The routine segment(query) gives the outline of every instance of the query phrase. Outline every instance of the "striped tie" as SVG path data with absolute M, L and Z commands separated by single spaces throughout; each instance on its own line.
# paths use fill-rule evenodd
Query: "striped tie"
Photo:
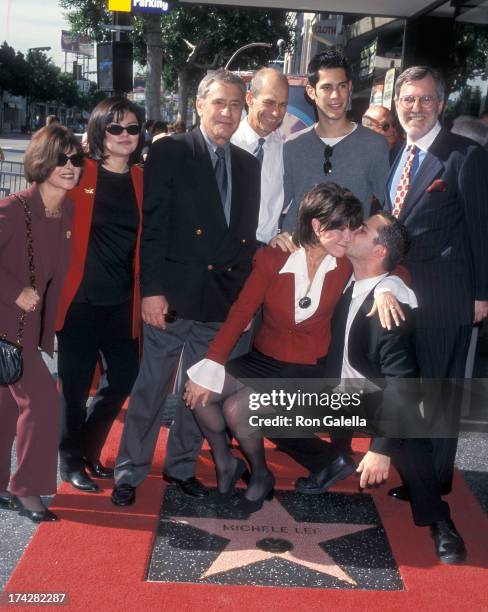
M 411 171 L 415 156 L 418 150 L 415 145 L 411 145 L 405 163 L 399 182 L 396 189 L 396 193 L 393 205 L 393 209 L 392 213 L 394 217 L 398 217 L 403 206 L 409 188 Z

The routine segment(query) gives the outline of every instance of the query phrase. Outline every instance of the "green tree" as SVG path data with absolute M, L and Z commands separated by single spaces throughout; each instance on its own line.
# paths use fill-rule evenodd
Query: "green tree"
M 5 42 L 0 46 L 0 92 L 7 91 L 14 95 L 24 96 L 28 93 L 29 85 L 29 67 L 22 53 L 16 51 Z
M 455 23 L 455 43 L 452 50 L 449 64 L 450 68 L 447 78 L 447 92 L 460 92 L 469 80 L 479 77 L 485 80 L 487 71 L 488 45 L 488 32 L 486 26 L 482 25 L 459 23 Z
M 170 14 L 161 16 L 147 15 L 143 17 L 134 17 L 134 30 L 132 34 L 136 59 L 142 64 L 147 66 L 146 113 L 149 118 L 160 119 L 160 80 L 162 74 L 167 87 L 178 89 L 179 99 L 179 114 L 185 118 L 189 95 L 195 93 L 195 85 L 208 69 L 222 67 L 236 49 L 249 42 L 266 42 L 275 43 L 280 38 L 289 43 L 292 35 L 285 11 L 261 9 L 244 9 L 176 4 Z M 88 34 L 98 41 L 107 39 L 107 32 L 99 26 L 110 21 L 106 0 L 59 0 L 60 6 L 67 11 L 66 15 L 74 32 Z M 240 56 L 240 62 L 232 67 L 254 68 L 276 57 L 276 49 L 270 52 L 259 48 L 246 55 Z

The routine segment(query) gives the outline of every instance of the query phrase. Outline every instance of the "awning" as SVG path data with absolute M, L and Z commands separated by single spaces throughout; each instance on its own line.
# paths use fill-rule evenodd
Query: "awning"
M 425 0 L 181 0 L 185 3 L 249 7 L 286 9 L 292 11 L 305 11 L 314 12 L 365 15 L 404 18 L 410 18 L 428 14 L 436 16 L 455 18 L 459 21 L 484 24 L 488 23 L 488 0 L 454 0 L 446 2 L 442 0 L 433 1 Z

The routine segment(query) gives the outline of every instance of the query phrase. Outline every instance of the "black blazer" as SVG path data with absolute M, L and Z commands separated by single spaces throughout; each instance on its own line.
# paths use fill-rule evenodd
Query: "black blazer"
M 367 296 L 352 322 L 348 338 L 348 354 L 350 365 L 367 379 L 372 380 L 382 390 L 364 396 L 367 406 L 375 408 L 368 413 L 383 424 L 392 423 L 389 432 L 400 432 L 403 428 L 414 426 L 418 418 L 418 404 L 420 400 L 418 384 L 418 368 L 415 353 L 414 337 L 415 317 L 414 312 L 407 305 L 401 304 L 406 320 L 398 327 L 394 326 L 391 330 L 385 329 L 381 326 L 378 316 L 366 317 L 374 302 L 374 288 Z M 341 378 L 344 339 L 337 338 L 335 320 L 338 314 L 337 308 L 336 313 L 332 319 L 332 337 L 326 365 L 326 378 Z M 371 450 L 389 455 L 389 438 L 372 437 Z
M 144 192 L 141 246 L 141 297 L 164 295 L 180 318 L 215 322 L 224 321 L 230 308 L 251 270 L 252 258 L 257 246 L 256 237 L 260 197 L 260 167 L 256 159 L 245 151 L 231 144 L 232 192 L 230 226 L 227 225 L 209 152 L 201 131 L 197 129 L 189 133 L 161 139 L 153 144 L 144 171 Z
M 419 304 L 417 327 L 443 328 L 453 326 L 470 325 L 473 319 L 473 300 L 488 300 L 488 152 L 472 141 L 442 129 L 432 144 L 410 187 L 399 218 L 406 225 L 412 241 L 409 253 L 404 263 L 412 275 L 411 285 L 417 296 Z M 387 210 L 392 210 L 389 187 L 399 159 L 398 155 L 389 177 L 385 202 Z

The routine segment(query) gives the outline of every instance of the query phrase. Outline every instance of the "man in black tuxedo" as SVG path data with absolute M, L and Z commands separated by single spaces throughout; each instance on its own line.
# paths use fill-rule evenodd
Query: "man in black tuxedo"
M 435 426 L 444 419 L 459 424 L 460 394 L 461 386 L 451 385 L 448 381 L 463 378 L 473 323 L 481 322 L 488 314 L 488 158 L 487 152 L 473 141 L 451 133 L 441 127 L 438 118 L 444 107 L 444 85 L 439 73 L 427 67 L 413 67 L 406 70 L 398 77 L 395 87 L 395 101 L 398 117 L 407 137 L 406 145 L 391 170 L 387 185 L 385 208 L 405 224 L 411 238 L 411 248 L 404 263 L 412 275 L 412 288 L 418 297 L 419 307 L 416 330 L 416 353 L 422 379 L 437 379 L 438 388 L 434 395 L 428 388 L 424 399 L 425 416 Z M 438 487 L 444 495 L 451 491 L 457 437 L 432 439 L 430 446 L 438 479 Z M 409 491 L 404 486 L 389 491 L 394 498 L 405 500 L 409 499 Z
M 198 130 L 159 140 L 153 145 L 145 167 L 141 259 L 142 316 L 144 324 L 144 351 L 139 375 L 132 392 L 115 468 L 115 485 L 111 500 L 117 505 L 129 505 L 135 501 L 135 489 L 149 472 L 161 422 L 161 413 L 172 376 L 184 347 L 186 364 L 191 365 L 203 358 L 209 344 L 218 330 L 251 270 L 251 263 L 255 249 L 260 197 L 260 166 L 253 156 L 229 143 L 238 126 L 244 104 L 245 85 L 239 77 L 225 70 L 207 74 L 199 85 L 196 106 L 201 122 Z M 195 477 L 195 466 L 202 442 L 202 436 L 192 412 L 180 403 L 168 438 L 165 477 L 178 484 L 185 493 L 202 498 L 207 492 Z
M 335 309 L 332 325 L 332 336 L 326 366 L 326 376 L 330 379 L 342 379 L 345 390 L 357 379 L 364 378 L 374 382 L 378 389 L 363 394 L 363 402 L 370 408 L 369 413 L 381 434 L 372 438 L 370 449 L 359 465 L 361 487 L 379 484 L 388 477 L 391 458 L 411 492 L 411 505 L 415 523 L 420 526 L 430 525 L 437 556 L 445 563 L 463 562 L 466 554 L 464 544 L 451 519 L 448 504 L 442 500 L 430 449 L 430 440 L 421 437 L 425 428 L 419 409 L 420 394 L 417 382 L 418 371 L 414 341 L 415 326 L 412 308 L 416 306 L 415 296 L 405 288 L 405 296 L 400 300 L 405 319 L 400 326 L 393 326 L 390 330 L 383 328 L 376 316 L 368 317 L 374 301 L 374 286 L 404 258 L 408 248 L 408 239 L 405 227 L 388 213 L 380 213 L 369 218 L 362 229 L 355 234 L 346 254 L 355 268 L 352 280 Z M 309 477 L 297 479 L 296 490 L 305 494 L 322 493 L 335 482 L 350 475 L 354 470 L 353 460 L 339 454 L 336 446 L 315 438 L 301 448 L 302 456 L 296 458 L 313 472 Z M 398 439 L 394 436 L 409 436 Z

